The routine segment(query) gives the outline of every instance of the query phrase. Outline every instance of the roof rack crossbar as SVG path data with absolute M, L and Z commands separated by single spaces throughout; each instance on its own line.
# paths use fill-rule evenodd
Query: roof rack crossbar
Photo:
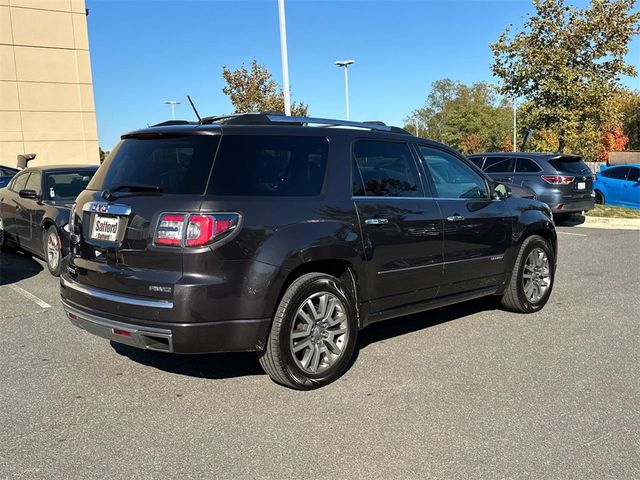
M 342 126 L 367 129 L 380 131 L 391 132 L 391 127 L 385 125 L 381 125 L 377 123 L 371 123 L 340 120 L 319 118 L 296 116 L 272 115 L 266 115 L 270 122 L 277 123 L 290 123 L 313 124 L 332 126 Z

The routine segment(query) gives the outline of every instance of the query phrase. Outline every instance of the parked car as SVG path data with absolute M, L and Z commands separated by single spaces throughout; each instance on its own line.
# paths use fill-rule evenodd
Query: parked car
M 277 383 L 305 390 L 325 385 L 339 377 L 350 363 L 359 330 L 372 323 L 487 295 L 498 295 L 506 309 L 526 313 L 541 310 L 552 291 L 556 262 L 556 233 L 549 208 L 541 202 L 510 196 L 507 187 L 494 182 L 452 148 L 385 125 L 261 114 L 206 118 L 202 124 L 154 127 L 126 134 L 77 200 L 71 219 L 72 245 L 61 279 L 61 300 L 72 324 L 112 341 L 144 349 L 178 353 L 257 351 L 262 367 Z
M 594 208 L 593 180 L 594 176 L 589 168 L 579 156 L 553 153 L 515 152 L 491 152 L 471 155 L 467 157 L 494 180 L 526 186 L 535 191 L 536 198 L 549 206 L 556 217 L 560 217 L 573 213 L 585 212 Z
M 626 164 L 628 165 L 602 166 L 600 171 L 596 176 L 594 184 L 595 199 L 596 203 L 633 208 L 640 208 L 640 164 Z
M 5 187 L 9 182 L 19 171 L 19 170 L 11 167 L 7 167 L 0 164 L 0 188 Z
M 6 188 L 0 189 L 0 248 L 8 245 L 22 249 L 46 260 L 49 271 L 56 276 L 60 273 L 63 257 L 68 254 L 69 236 L 67 227 L 70 209 L 77 195 L 84 190 L 97 169 L 97 166 L 54 166 L 28 168 L 21 171 L 15 176 Z

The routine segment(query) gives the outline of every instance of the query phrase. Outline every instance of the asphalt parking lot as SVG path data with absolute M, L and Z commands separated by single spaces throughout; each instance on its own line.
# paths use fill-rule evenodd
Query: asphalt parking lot
M 360 334 L 358 359 L 340 381 L 314 392 L 290 391 L 271 382 L 250 353 L 181 357 L 118 346 L 80 331 L 66 320 L 58 299 L 57 280 L 51 277 L 42 262 L 22 254 L 0 253 L 0 479 L 98 478 L 369 478 L 511 478 L 564 479 L 640 478 L 640 232 L 559 227 L 559 268 L 551 301 L 541 313 L 525 316 L 499 311 L 492 300 L 476 301 L 374 325 Z

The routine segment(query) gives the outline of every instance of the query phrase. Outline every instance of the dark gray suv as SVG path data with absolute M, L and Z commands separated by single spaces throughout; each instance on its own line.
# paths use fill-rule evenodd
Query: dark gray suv
M 531 188 L 536 193 L 536 199 L 545 203 L 549 206 L 556 217 L 567 214 L 583 212 L 594 209 L 593 174 L 580 156 L 554 153 L 514 152 L 490 152 L 471 155 L 467 157 L 494 180 Z
M 126 134 L 76 200 L 70 223 L 72 247 L 61 280 L 62 302 L 69 318 L 78 327 L 109 340 L 144 349 L 176 353 L 257 351 L 263 369 L 278 383 L 298 389 L 316 388 L 337 379 L 347 368 L 356 345 L 358 331 L 372 323 L 488 295 L 497 295 L 507 309 L 528 314 L 542 309 L 552 292 L 556 263 L 556 234 L 549 207 L 538 201 L 511 196 L 504 185 L 493 182 L 455 150 L 386 125 L 272 115 L 248 114 L 230 117 L 203 119 L 201 123 L 154 127 Z

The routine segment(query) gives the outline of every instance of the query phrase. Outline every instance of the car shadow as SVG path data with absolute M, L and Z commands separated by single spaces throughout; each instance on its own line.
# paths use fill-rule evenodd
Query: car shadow
M 41 263 L 37 261 L 34 257 L 27 253 L 21 251 L 9 250 L 5 250 L 0 253 L 0 285 L 6 285 L 16 283 L 20 281 L 37 275 L 44 268 Z
M 265 375 L 259 364 L 256 353 L 230 353 L 179 355 L 140 349 L 111 341 L 111 345 L 115 352 L 137 363 L 170 373 L 208 379 L 221 379 L 248 376 Z M 497 301 L 495 297 L 486 297 L 480 299 L 394 319 L 374 324 L 360 332 L 354 355 L 350 363 L 349 368 L 354 364 L 361 350 L 374 343 L 381 342 L 392 338 L 428 328 L 484 311 L 497 309 Z
M 585 223 L 585 216 L 580 214 L 572 214 L 565 217 L 560 217 L 555 219 L 556 226 L 575 226 L 580 225 Z

